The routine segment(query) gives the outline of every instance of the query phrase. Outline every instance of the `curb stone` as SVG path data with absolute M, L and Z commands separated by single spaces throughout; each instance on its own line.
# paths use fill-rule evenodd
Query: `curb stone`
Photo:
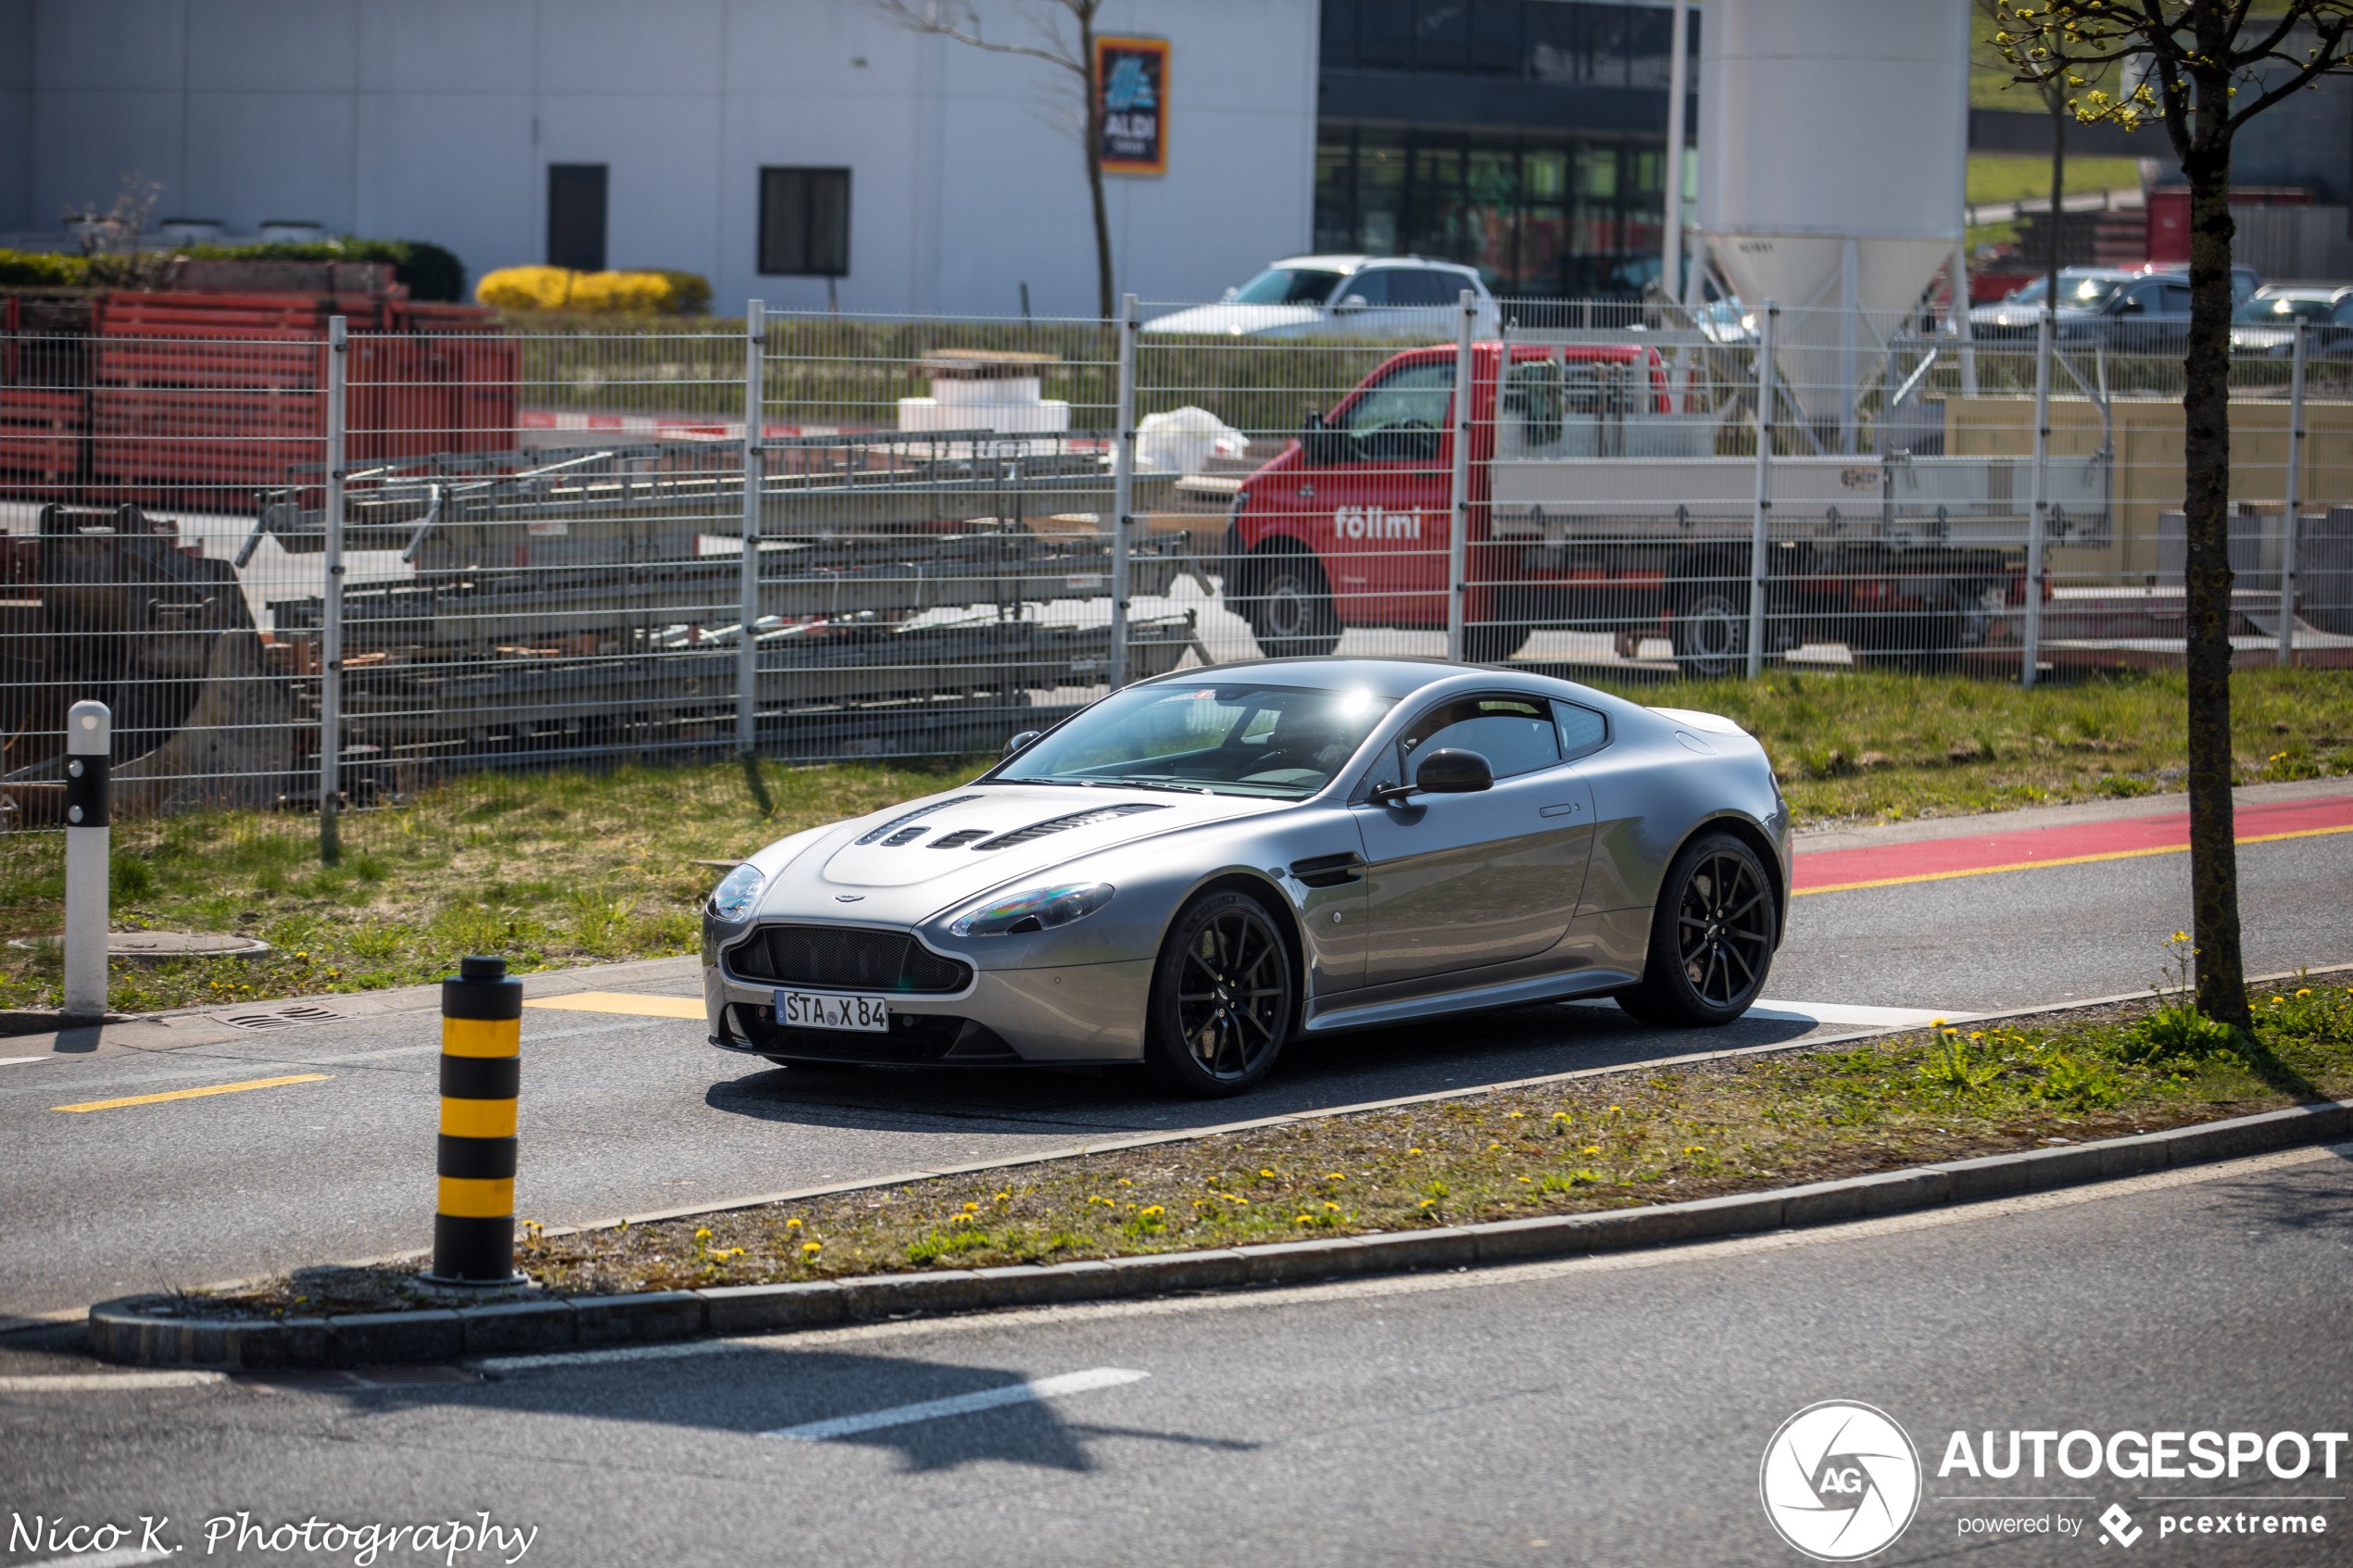
M 258 1322 L 157 1316 L 162 1297 L 124 1298 L 93 1306 L 87 1320 L 87 1347 L 99 1359 L 124 1364 L 271 1369 L 446 1361 L 467 1357 L 776 1331 L 855 1321 L 1314 1282 L 1362 1275 L 1574 1256 L 1809 1226 L 1992 1198 L 2353 1137 L 2353 1100 L 2300 1107 L 2130 1137 L 1978 1158 L 1769 1191 L 1629 1209 L 1354 1236 L 1086 1261 L 513 1302 L 479 1307 Z

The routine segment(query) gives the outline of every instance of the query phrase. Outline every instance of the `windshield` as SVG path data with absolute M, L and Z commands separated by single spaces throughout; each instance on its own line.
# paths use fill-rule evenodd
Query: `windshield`
M 2327 319 L 2331 307 L 2329 299 L 2324 297 L 2259 296 L 2245 301 L 2234 312 L 2233 319 L 2236 323 L 2289 326 L 2298 319 L 2316 321 Z
M 1270 268 L 1256 276 L 1233 294 L 1233 303 L 1280 305 L 1321 305 L 1327 301 L 1344 275 L 1337 270 L 1299 268 Z
M 1395 699 L 1363 691 L 1337 692 L 1231 683 L 1216 684 L 1158 684 L 1129 688 L 1097 704 L 989 775 L 993 782 L 1177 788 L 1216 794 L 1302 798 L 1320 791 L 1348 761 Z
M 2059 278 L 2061 309 L 2096 310 L 2103 307 L 2123 285 L 2118 280 L 2086 276 L 2062 270 Z M 2009 296 L 2008 303 L 2037 304 L 2044 299 L 2048 280 L 2046 276 L 2035 280 Z

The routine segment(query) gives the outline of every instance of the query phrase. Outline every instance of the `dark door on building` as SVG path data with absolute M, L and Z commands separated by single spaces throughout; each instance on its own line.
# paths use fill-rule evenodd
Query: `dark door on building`
M 548 191 L 547 264 L 579 271 L 600 271 L 606 269 L 608 166 L 600 164 L 550 164 L 547 169 Z

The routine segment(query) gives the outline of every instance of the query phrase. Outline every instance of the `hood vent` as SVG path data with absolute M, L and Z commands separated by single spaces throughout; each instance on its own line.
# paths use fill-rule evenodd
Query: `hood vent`
M 987 836 L 988 830 L 979 829 L 960 829 L 933 841 L 928 847 L 935 849 L 945 849 L 960 847 L 975 840 Z
M 858 845 L 869 845 L 876 842 L 905 825 L 929 814 L 978 798 L 978 795 L 967 794 L 935 802 L 894 818 L 868 832 L 854 841 Z
M 975 850 L 995 850 L 1028 843 L 1055 833 L 1115 821 L 1129 816 L 1169 808 L 1160 804 L 1133 803 L 1096 809 L 1048 819 L 974 845 Z M 946 839 L 935 843 L 935 847 L 946 847 Z

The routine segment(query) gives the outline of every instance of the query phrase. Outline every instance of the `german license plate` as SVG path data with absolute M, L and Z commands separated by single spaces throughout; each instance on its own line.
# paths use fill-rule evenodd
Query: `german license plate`
M 774 993 L 774 1007 L 780 1026 L 882 1033 L 889 1029 L 889 1016 L 885 1001 L 879 997 L 778 989 Z

